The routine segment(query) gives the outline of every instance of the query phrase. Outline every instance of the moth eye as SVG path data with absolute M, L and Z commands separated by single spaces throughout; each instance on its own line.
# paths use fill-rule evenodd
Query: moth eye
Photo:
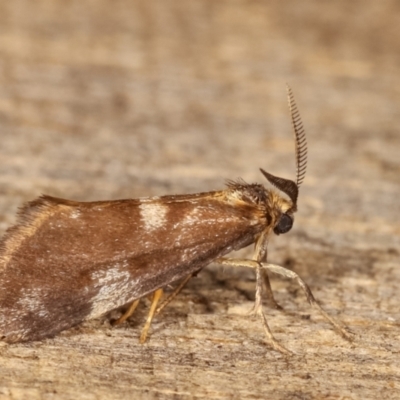
M 279 235 L 287 232 L 292 228 L 293 222 L 293 218 L 287 214 L 282 214 L 277 224 L 274 229 L 275 234 Z

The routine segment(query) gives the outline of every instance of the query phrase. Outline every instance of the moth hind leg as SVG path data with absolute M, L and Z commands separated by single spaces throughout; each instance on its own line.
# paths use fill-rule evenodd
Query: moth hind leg
M 147 319 L 142 331 L 140 338 L 140 343 L 144 343 L 146 341 L 149 330 L 154 316 L 158 314 L 178 295 L 185 285 L 195 274 L 195 273 L 188 275 L 170 295 L 157 307 L 158 304 L 163 294 L 163 289 L 159 289 L 154 292 L 151 305 Z M 124 322 L 133 314 L 137 307 L 141 299 L 137 299 L 131 303 L 129 307 L 121 317 L 111 323 L 113 326 L 118 325 Z
M 147 338 L 148 332 L 150 328 L 151 324 L 156 312 L 158 303 L 163 294 L 163 289 L 159 288 L 161 289 L 158 289 L 154 292 L 152 301 L 146 322 L 142 330 L 139 341 L 142 344 L 144 344 Z
M 186 277 L 172 293 L 157 307 L 158 303 L 161 298 L 163 294 L 163 289 L 159 289 L 155 291 L 153 297 L 149 313 L 144 327 L 143 328 L 140 338 L 140 343 L 145 343 L 149 329 L 154 316 L 160 313 L 179 293 L 183 289 L 184 285 L 196 274 L 191 274 Z
M 158 315 L 174 298 L 178 295 L 186 284 L 192 277 L 196 275 L 196 273 L 192 273 L 194 274 L 190 274 L 185 278 L 183 280 L 166 299 L 162 301 L 162 302 L 156 310 L 156 314 Z
M 146 341 L 149 330 L 153 319 L 156 313 L 158 303 L 163 294 L 163 289 L 157 289 L 153 294 L 152 301 L 146 322 L 142 330 L 139 342 L 142 344 Z M 141 299 L 137 299 L 131 303 L 129 307 L 121 317 L 111 323 L 113 326 L 118 325 L 124 322 L 133 314 L 137 307 Z
M 140 301 L 140 299 L 138 299 L 133 301 L 123 315 L 116 320 L 112 322 L 112 325 L 115 326 L 120 324 L 124 322 L 133 314 L 137 307 Z

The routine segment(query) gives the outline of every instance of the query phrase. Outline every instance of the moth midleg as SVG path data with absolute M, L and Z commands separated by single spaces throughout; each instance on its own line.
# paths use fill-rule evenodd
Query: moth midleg
M 189 274 L 178 286 L 166 299 L 162 301 L 158 308 L 156 310 L 155 314 L 157 315 L 174 299 L 181 291 L 186 284 L 195 274 Z
M 224 265 L 245 267 L 252 268 L 256 270 L 256 288 L 255 303 L 254 307 L 252 311 L 257 315 L 261 316 L 261 319 L 268 344 L 275 350 L 280 352 L 284 354 L 292 354 L 292 352 L 287 349 L 278 342 L 273 335 L 270 329 L 262 307 L 262 264 L 255 260 L 234 259 L 224 258 L 220 258 L 215 260 L 215 262 L 220 263 Z
M 158 289 L 154 292 L 152 301 L 148 316 L 145 324 L 142 330 L 140 338 L 140 343 L 143 344 L 146 340 L 149 329 L 154 316 L 156 311 L 157 305 L 159 301 L 163 294 L 163 289 L 159 288 L 161 289 Z
M 121 317 L 114 321 L 112 323 L 113 326 L 118 325 L 126 321 L 134 312 L 138 305 L 140 301 L 140 299 L 137 299 L 131 303 L 129 307 Z
M 325 311 L 319 304 L 316 300 L 311 291 L 308 285 L 302 280 L 298 274 L 293 271 L 278 265 L 266 263 L 262 263 L 262 267 L 274 273 L 279 275 L 290 279 L 294 279 L 299 285 L 304 292 L 308 301 L 310 305 L 317 309 L 320 314 L 335 327 L 338 332 L 347 340 L 352 341 L 353 339 L 353 335 L 347 331 L 345 327 L 340 324 L 327 313 Z

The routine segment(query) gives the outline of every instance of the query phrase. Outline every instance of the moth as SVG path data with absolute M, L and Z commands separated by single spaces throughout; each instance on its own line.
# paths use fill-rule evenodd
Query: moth
M 305 177 L 307 158 L 307 146 L 305 134 L 292 91 L 288 86 L 288 99 L 295 140 L 296 182 L 275 176 L 261 169 L 263 175 L 274 188 L 267 188 L 260 184 L 248 184 L 243 181 L 228 181 L 225 190 L 193 194 L 109 201 L 79 202 L 44 195 L 28 203 L 20 209 L 16 225 L 8 229 L 0 243 L 0 338 L 8 343 L 39 340 L 54 336 L 60 332 L 84 321 L 97 318 L 124 305 L 131 305 L 116 323 L 121 323 L 131 315 L 141 298 L 152 294 L 153 299 L 147 320 L 141 335 L 141 342 L 145 341 L 152 319 L 181 289 L 190 277 L 212 262 L 255 269 L 256 283 L 254 313 L 260 316 L 268 343 L 273 349 L 285 353 L 290 352 L 276 340 L 269 329 L 262 307 L 263 290 L 273 299 L 268 272 L 296 280 L 305 293 L 308 301 L 329 321 L 344 338 L 351 339 L 350 333 L 319 306 L 305 282 L 293 271 L 267 262 L 268 237 L 272 234 L 281 235 L 291 230 L 297 206 L 299 188 Z M 252 259 L 235 259 L 224 257 L 229 253 L 252 244 L 256 245 Z M 165 286 L 182 281 L 175 291 L 156 309 Z

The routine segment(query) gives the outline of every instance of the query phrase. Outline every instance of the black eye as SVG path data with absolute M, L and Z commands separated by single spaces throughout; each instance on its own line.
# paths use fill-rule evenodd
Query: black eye
M 282 214 L 277 224 L 274 229 L 275 234 L 279 235 L 287 232 L 292 228 L 293 222 L 293 218 L 287 214 Z

